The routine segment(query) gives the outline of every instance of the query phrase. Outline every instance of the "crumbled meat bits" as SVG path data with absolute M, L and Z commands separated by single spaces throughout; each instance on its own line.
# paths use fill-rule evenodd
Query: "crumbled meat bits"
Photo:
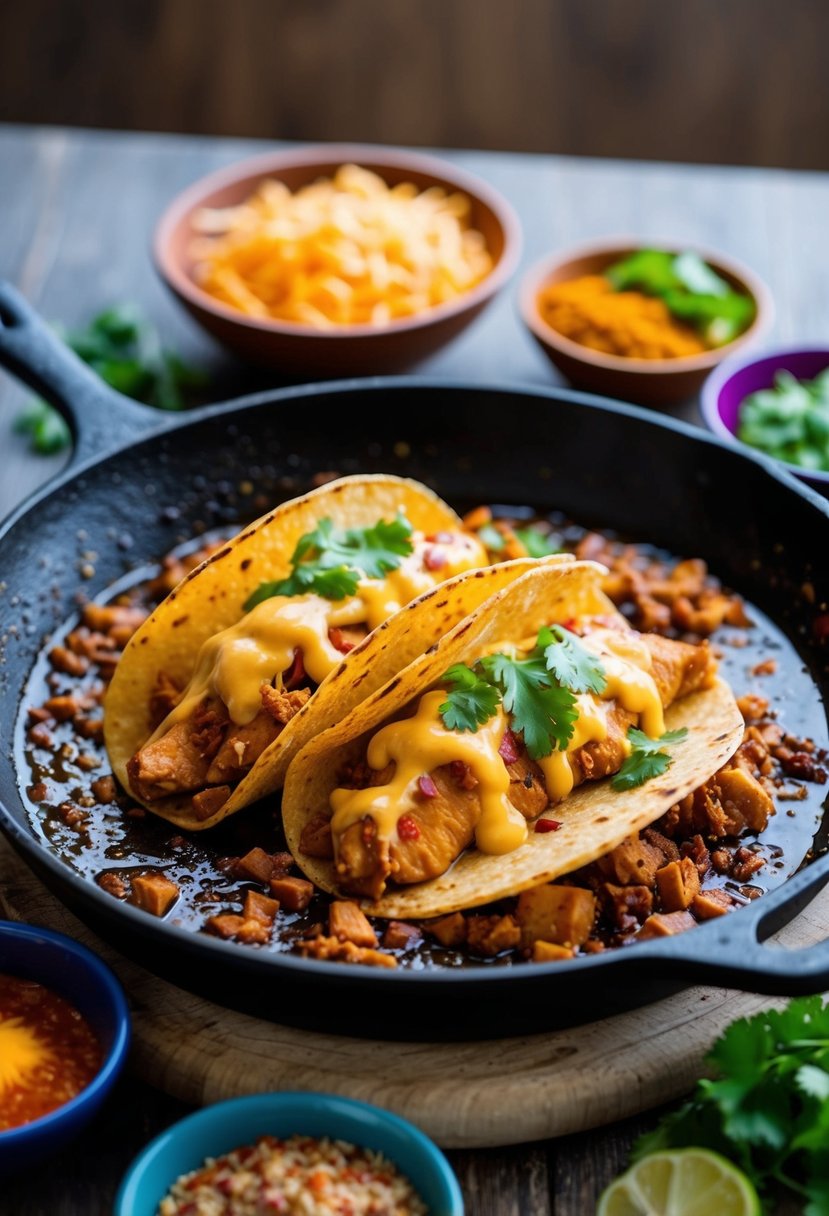
M 52 848 L 115 900 L 127 902 L 149 916 L 224 939 L 240 950 L 298 951 L 313 961 L 341 961 L 382 968 L 553 963 L 691 929 L 697 923 L 730 914 L 796 869 L 811 846 L 827 779 L 826 734 L 813 684 L 791 644 L 759 611 L 726 590 L 700 560 L 676 561 L 645 546 L 627 544 L 554 518 L 537 525 L 548 549 L 565 547 L 609 566 L 605 590 L 636 628 L 686 640 L 711 639 L 747 723 L 743 743 L 728 764 L 647 830 L 626 840 L 590 867 L 497 904 L 420 922 L 367 918 L 356 902 L 324 896 L 296 867 L 281 832 L 278 799 L 260 804 L 204 833 L 182 831 L 133 803 L 111 774 L 102 739 L 102 700 L 123 648 L 156 602 L 219 544 L 163 559 L 158 576 L 107 603 L 87 604 L 68 628 L 48 640 L 27 689 L 18 750 L 31 814 Z M 479 524 L 492 529 L 493 558 L 525 553 L 525 520 L 494 519 L 487 509 Z M 308 834 L 309 854 L 330 856 L 331 834 L 325 817 Z M 154 695 L 157 720 L 167 715 L 180 690 L 160 683 Z M 556 833 L 562 823 L 553 806 L 535 821 L 538 833 Z M 521 766 L 521 741 L 506 736 L 502 756 L 507 766 Z M 544 791 L 531 776 L 525 784 L 527 814 L 534 814 Z M 221 783 L 208 790 L 203 813 L 211 815 L 228 789 Z M 473 775 L 462 766 L 452 777 L 464 790 L 475 787 Z M 436 797 L 435 781 L 425 773 L 418 798 Z M 358 765 L 343 780 L 358 786 L 366 779 Z M 276 716 L 286 708 L 276 696 L 271 709 Z

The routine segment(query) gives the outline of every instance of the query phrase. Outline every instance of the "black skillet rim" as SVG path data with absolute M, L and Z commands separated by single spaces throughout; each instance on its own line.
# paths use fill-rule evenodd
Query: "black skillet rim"
M 302 958 L 289 953 L 262 953 L 156 920 L 98 890 L 47 849 L 33 833 L 24 831 L 0 802 L 0 826 L 21 854 L 74 891 L 79 905 L 98 911 L 109 924 L 125 919 L 139 937 L 151 938 L 157 933 L 190 956 L 226 961 L 231 967 L 271 978 L 283 971 L 313 980 L 362 981 L 401 988 L 414 985 L 418 991 L 448 985 L 533 981 L 556 974 L 565 982 L 568 976 L 588 971 L 609 977 L 621 967 L 640 972 L 666 965 L 674 977 L 677 963 L 692 982 L 694 965 L 705 970 L 712 956 L 736 949 L 753 951 L 749 966 L 762 972 L 762 962 L 756 958 L 768 922 L 775 929 L 775 918 L 799 898 L 811 899 L 829 878 L 829 855 L 808 863 L 776 889 L 730 916 L 697 925 L 691 933 L 636 944 L 635 949 L 617 950 L 560 962 L 499 966 L 472 964 L 456 969 L 419 971 L 366 968 L 359 965 Z M 434 377 L 382 376 L 308 384 L 261 392 L 187 412 L 105 453 L 69 466 L 15 509 L 0 526 L 0 541 L 39 504 L 86 472 L 124 451 L 211 419 L 262 406 L 321 395 L 356 392 L 386 392 L 396 389 L 449 392 L 455 391 L 519 394 L 555 401 L 562 400 L 611 415 L 624 416 L 679 435 L 687 441 L 724 450 L 734 459 L 751 461 L 784 490 L 803 499 L 825 519 L 829 519 L 829 502 L 769 457 L 737 447 L 692 424 L 639 407 L 564 388 L 545 387 L 527 383 L 478 383 Z

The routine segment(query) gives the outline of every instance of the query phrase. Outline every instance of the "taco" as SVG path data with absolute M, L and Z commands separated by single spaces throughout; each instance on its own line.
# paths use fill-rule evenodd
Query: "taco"
M 308 744 L 292 764 L 283 794 L 283 821 L 289 848 L 306 875 L 325 891 L 361 898 L 369 914 L 403 919 L 436 916 L 511 896 L 588 864 L 654 821 L 716 771 L 739 746 L 744 724 L 732 693 L 718 677 L 711 648 L 635 632 L 599 591 L 603 567 L 580 561 L 569 566 L 536 567 L 504 588 L 338 724 Z
M 487 569 L 487 551 L 450 508 L 423 485 L 392 476 L 346 477 L 284 504 L 246 529 L 189 575 L 148 618 L 126 647 L 106 696 L 104 719 L 105 740 L 115 776 L 147 808 L 182 827 L 204 829 L 281 786 L 290 759 L 315 733 L 331 725 L 420 654 L 491 594 L 536 563 L 524 558 Z M 413 599 L 423 607 L 395 618 Z

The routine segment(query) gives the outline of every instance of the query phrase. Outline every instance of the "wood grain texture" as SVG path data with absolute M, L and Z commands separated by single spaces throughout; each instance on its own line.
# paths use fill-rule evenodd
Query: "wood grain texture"
M 304 5 L 283 0 L 141 0 L 30 0 L 1 7 L 0 45 L 14 47 L 0 78 L 0 118 L 12 120 L 294 139 L 350 139 L 607 156 L 829 168 L 829 89 L 822 50 L 829 35 L 829 8 L 820 0 L 697 0 L 692 4 L 667 4 L 662 0 L 513 0 L 505 5 L 489 0 L 320 0 Z
M 631 1116 L 687 1092 L 700 1072 L 704 1055 L 728 1023 L 776 1003 L 758 995 L 696 986 L 655 1004 L 583 1026 L 515 1038 L 472 1043 L 380 1043 L 289 1028 L 228 1010 L 163 981 L 119 954 L 68 912 L 3 844 L 0 853 L 1 902 L 6 914 L 62 932 L 89 946 L 109 963 L 128 992 L 133 1015 L 132 1067 L 139 1077 L 182 1101 L 200 1105 L 247 1093 L 292 1088 L 338 1093 L 380 1105 L 413 1121 L 439 1143 L 449 1148 L 475 1148 L 521 1144 L 583 1131 Z M 829 890 L 772 941 L 788 948 L 807 946 L 829 935 Z

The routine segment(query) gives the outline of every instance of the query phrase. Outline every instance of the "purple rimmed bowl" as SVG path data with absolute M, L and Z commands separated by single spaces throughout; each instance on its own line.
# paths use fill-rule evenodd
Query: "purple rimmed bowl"
M 756 453 L 763 455 L 759 450 L 743 443 L 737 436 L 740 408 L 746 397 L 756 391 L 773 387 L 775 374 L 784 369 L 800 380 L 812 380 L 829 366 L 829 348 L 809 347 L 805 348 L 783 348 L 761 354 L 735 356 L 722 363 L 709 377 L 702 388 L 700 406 L 705 425 L 718 437 Z M 829 471 L 806 470 L 796 465 L 765 455 L 771 460 L 829 496 Z

